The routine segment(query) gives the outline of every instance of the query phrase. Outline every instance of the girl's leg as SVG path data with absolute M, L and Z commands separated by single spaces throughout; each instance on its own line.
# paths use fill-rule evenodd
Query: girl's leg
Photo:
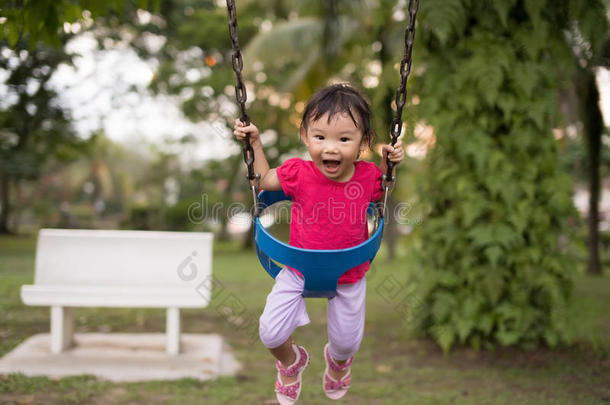
M 362 278 L 358 283 L 341 285 L 337 288 L 337 295 L 328 301 L 328 323 L 329 353 L 335 362 L 340 365 L 345 364 L 358 350 L 363 337 L 365 318 L 366 284 L 366 279 Z M 340 372 L 329 370 L 329 374 L 335 379 L 339 379 L 348 373 L 347 369 Z
M 290 338 L 280 346 L 276 348 L 270 348 L 269 350 L 274 357 L 282 363 L 285 368 L 289 367 L 296 359 L 296 354 L 293 349 L 292 346 L 293 343 L 292 338 Z
M 284 368 L 289 368 L 296 360 L 296 354 L 293 348 L 293 342 L 291 337 L 288 340 L 278 347 L 269 349 L 270 353 L 280 362 Z M 288 376 L 280 375 L 283 384 L 289 384 L 297 381 L 297 376 Z
M 259 333 L 261 340 L 275 358 L 280 361 L 283 367 L 287 368 L 296 361 L 296 354 L 293 348 L 292 333 L 297 327 L 302 326 L 310 322 L 306 309 L 305 302 L 302 296 L 304 281 L 290 269 L 284 268 L 276 278 L 275 284 L 267 299 L 265 308 L 259 322 Z M 281 376 L 283 384 L 288 384 L 296 381 L 296 377 Z

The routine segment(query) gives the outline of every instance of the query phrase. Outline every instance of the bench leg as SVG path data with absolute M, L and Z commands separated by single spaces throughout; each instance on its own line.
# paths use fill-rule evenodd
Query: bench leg
M 51 306 L 51 352 L 57 354 L 72 346 L 73 342 L 74 324 L 74 309 L 70 307 Z
M 179 354 L 180 350 L 180 308 L 167 308 L 166 328 L 167 342 L 167 353 L 173 356 Z

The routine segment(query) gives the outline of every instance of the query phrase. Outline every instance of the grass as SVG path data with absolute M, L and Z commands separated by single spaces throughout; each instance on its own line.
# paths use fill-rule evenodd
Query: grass
M 457 348 L 445 357 L 431 341 L 415 338 L 409 324 L 395 309 L 401 294 L 391 288 L 404 280 L 412 267 L 405 258 L 387 265 L 381 251 L 368 278 L 367 317 L 364 340 L 352 368 L 353 385 L 344 403 L 353 404 L 599 404 L 610 402 L 610 282 L 610 278 L 581 276 L 576 283 L 574 312 L 580 323 L 574 346 L 553 350 L 542 348 L 526 352 L 510 348 L 476 352 L 466 348 Z M 219 283 L 209 307 L 203 310 L 187 310 L 183 312 L 183 330 L 187 333 L 221 333 L 244 367 L 238 375 L 205 382 L 189 379 L 140 383 L 113 383 L 88 376 L 76 376 L 55 381 L 42 377 L 32 378 L 17 374 L 0 377 L 0 403 L 81 404 L 186 404 L 275 403 L 273 389 L 275 374 L 272 358 L 258 340 L 256 323 L 273 282 L 259 266 L 254 252 L 240 252 L 235 245 L 216 243 L 212 270 Z M 0 355 L 4 355 L 32 334 L 49 332 L 49 308 L 23 306 L 19 297 L 19 286 L 33 282 L 35 239 L 25 237 L 0 237 Z M 295 340 L 307 347 L 313 360 L 304 377 L 304 389 L 299 404 L 328 404 L 321 388 L 321 377 L 323 370 L 322 348 L 326 340 L 326 306 L 324 300 L 307 301 L 308 310 L 312 323 L 296 331 Z M 77 308 L 77 331 L 143 332 L 164 330 L 164 311 L 145 309 L 91 309 Z

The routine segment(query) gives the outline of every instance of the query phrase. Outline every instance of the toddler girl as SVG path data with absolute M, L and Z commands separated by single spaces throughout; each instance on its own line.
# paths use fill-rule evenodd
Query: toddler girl
M 233 134 L 242 141 L 248 133 L 254 152 L 255 172 L 261 174 L 260 187 L 266 190 L 283 190 L 292 201 L 289 245 L 309 249 L 344 249 L 364 242 L 368 237 L 366 213 L 369 202 L 382 198 L 381 175 L 387 171 L 386 154 L 392 162 L 399 163 L 405 156 L 400 142 L 394 146 L 384 145 L 381 169 L 373 163 L 358 160 L 360 153 L 372 145 L 374 133 L 370 125 L 370 107 L 362 95 L 350 85 L 339 84 L 320 89 L 306 104 L 300 128 L 300 137 L 308 149 L 311 160 L 289 159 L 276 169 L 270 169 L 264 154 L 257 127 L 252 124 L 246 126 L 237 119 Z M 305 348 L 294 344 L 290 336 L 296 328 L 310 323 L 303 296 L 304 281 L 298 270 L 286 266 L 278 274 L 260 320 L 259 330 L 261 340 L 275 358 L 278 372 L 275 390 L 279 404 L 294 404 L 300 395 L 302 384 L 301 375 L 310 360 Z M 333 400 L 343 397 L 350 385 L 350 366 L 362 340 L 365 318 L 366 273 L 369 268 L 368 261 L 346 271 L 339 279 L 336 296 L 328 300 L 328 342 L 324 348 L 326 367 L 322 381 L 325 394 Z

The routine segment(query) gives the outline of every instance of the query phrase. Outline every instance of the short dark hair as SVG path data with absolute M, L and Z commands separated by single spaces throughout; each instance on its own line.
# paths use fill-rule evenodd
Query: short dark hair
M 362 130 L 363 136 L 362 141 L 370 148 L 372 144 L 374 136 L 374 132 L 371 127 L 371 110 L 368 102 L 360 92 L 350 85 L 346 83 L 339 83 L 320 89 L 310 98 L 305 107 L 301 123 L 301 127 L 306 131 L 310 122 L 319 120 L 324 114 L 328 113 L 328 123 L 337 113 L 348 113 L 356 127 Z

